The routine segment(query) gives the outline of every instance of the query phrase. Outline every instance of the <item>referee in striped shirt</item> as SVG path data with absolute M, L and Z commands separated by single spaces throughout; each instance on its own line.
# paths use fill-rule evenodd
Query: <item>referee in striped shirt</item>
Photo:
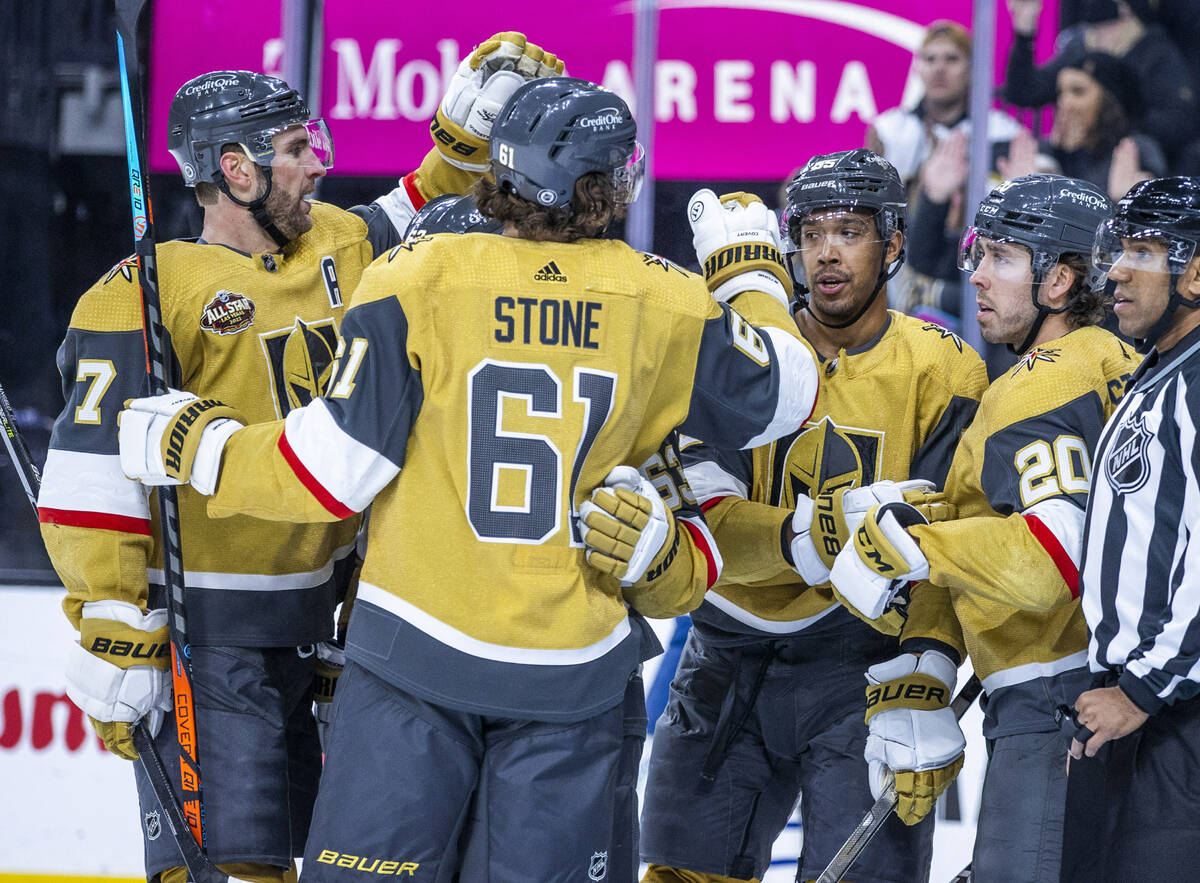
M 1141 351 L 1148 353 L 1102 434 L 1093 460 L 1096 473 L 1088 506 L 1081 574 L 1081 599 L 1090 634 L 1088 657 L 1095 681 L 1074 703 L 1080 730 L 1071 746 L 1062 879 L 1067 882 L 1200 880 L 1200 697 L 1200 536 L 1190 542 L 1200 523 L 1200 308 L 1200 178 L 1175 177 L 1142 182 L 1129 191 L 1097 234 L 1094 256 L 1116 284 L 1114 308 L 1122 333 L 1136 339 Z

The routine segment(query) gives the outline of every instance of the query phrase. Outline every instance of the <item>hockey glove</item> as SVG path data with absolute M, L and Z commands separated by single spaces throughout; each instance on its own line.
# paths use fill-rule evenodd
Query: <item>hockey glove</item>
M 314 697 L 314 715 L 316 719 L 320 743 L 323 754 L 327 749 L 327 731 L 332 718 L 332 705 L 337 683 L 345 665 L 345 651 L 341 645 L 331 640 L 318 644 L 316 652 L 317 660 L 314 675 L 313 693 Z
M 489 38 L 461 62 L 451 81 L 430 127 L 436 145 L 445 161 L 458 168 L 474 172 L 485 172 L 490 167 L 487 143 L 497 113 L 514 91 L 527 80 L 563 74 L 564 64 L 556 56 L 527 41 L 520 32 L 502 32 Z
M 718 198 L 712 190 L 703 189 L 694 193 L 689 203 L 688 215 L 692 230 L 694 247 L 708 287 L 717 301 L 726 302 L 743 291 L 754 290 L 769 294 L 787 306 L 792 284 L 781 253 L 778 222 L 775 216 L 757 196 L 743 192 L 729 193 Z
M 809 585 L 820 585 L 827 582 L 836 557 L 872 506 L 890 502 L 907 502 L 915 507 L 931 522 L 953 518 L 953 507 L 944 501 L 942 495 L 933 492 L 934 484 L 923 480 L 910 480 L 899 482 L 881 480 L 865 487 L 855 488 L 840 488 L 819 494 L 815 499 L 800 498 L 791 525 L 794 534 L 790 549 L 796 570 Z
M 657 489 L 633 467 L 619 465 L 611 471 L 604 481 L 580 507 L 581 535 L 586 547 L 586 558 L 590 565 L 621 580 L 624 585 L 632 584 L 647 574 L 655 575 L 671 564 L 678 546 L 677 526 L 673 515 L 666 507 Z
M 79 642 L 71 647 L 66 672 L 66 691 L 70 699 L 89 716 L 97 733 L 110 751 L 126 759 L 136 760 L 138 755 L 133 746 L 131 726 L 144 717 L 151 735 L 157 734 L 165 713 L 171 710 L 171 684 L 168 672 L 170 653 L 166 611 L 162 609 L 143 614 L 136 605 L 115 599 L 83 603 Z
M 906 581 L 926 579 L 929 574 L 929 567 L 915 540 L 908 534 L 905 527 L 929 522 L 916 507 L 904 502 L 892 502 L 870 508 L 853 534 L 853 543 L 849 544 L 836 556 L 830 575 L 830 580 L 840 599 L 864 618 L 874 620 L 882 616 Z
M 866 719 L 869 729 L 864 755 L 869 765 L 869 778 L 873 796 L 878 799 L 892 773 L 898 797 L 897 814 L 906 825 L 916 824 L 928 814 L 936 800 L 961 770 L 966 743 L 953 711 L 949 706 L 957 675 L 956 667 L 949 658 L 937 651 L 926 651 L 921 654 L 904 654 L 892 660 L 871 666 L 866 673 Z
M 163 395 L 127 400 L 119 418 L 118 437 L 122 470 L 130 478 L 151 486 L 189 484 L 202 494 L 211 495 L 216 489 L 224 446 L 230 436 L 244 425 L 244 418 L 234 409 L 215 399 L 201 399 L 189 392 L 172 390 Z

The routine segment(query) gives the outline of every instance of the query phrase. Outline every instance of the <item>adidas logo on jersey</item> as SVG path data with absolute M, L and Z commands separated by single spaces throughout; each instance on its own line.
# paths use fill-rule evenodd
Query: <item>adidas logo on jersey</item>
M 555 261 L 551 261 L 533 275 L 533 281 L 564 283 L 568 281 L 567 277 L 562 274 Z

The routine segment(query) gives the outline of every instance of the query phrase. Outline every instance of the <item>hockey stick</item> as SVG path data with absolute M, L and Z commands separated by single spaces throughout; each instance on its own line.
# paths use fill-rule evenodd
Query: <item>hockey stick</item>
M 894 784 L 890 780 L 884 790 L 817 879 L 815 883 L 838 883 L 895 809 L 898 799 Z M 972 675 L 953 700 L 950 706 L 957 719 L 961 718 L 983 689 L 978 676 Z
M 132 726 L 132 740 L 139 756 L 139 761 L 163 810 L 167 826 L 183 856 L 183 860 L 194 883 L 224 883 L 230 878 L 209 862 L 190 832 L 187 819 L 170 783 L 168 774 L 158 750 L 144 724 L 139 722 Z M 37 497 L 40 490 L 41 478 L 17 426 L 13 410 L 2 386 L 0 386 L 0 426 L 4 431 L 5 444 L 37 518 Z
M 146 0 L 116 0 L 117 36 L 135 246 L 142 299 L 143 329 L 150 394 L 157 395 L 167 392 L 169 368 L 165 349 L 158 284 L 152 204 L 145 173 L 146 164 L 144 103 L 140 83 L 137 26 Z M 175 720 L 180 748 L 180 775 L 182 803 L 187 824 L 201 851 L 205 848 L 204 816 L 193 699 L 190 657 L 184 608 L 184 573 L 181 547 L 179 509 L 174 487 L 157 487 L 172 656 L 172 677 Z

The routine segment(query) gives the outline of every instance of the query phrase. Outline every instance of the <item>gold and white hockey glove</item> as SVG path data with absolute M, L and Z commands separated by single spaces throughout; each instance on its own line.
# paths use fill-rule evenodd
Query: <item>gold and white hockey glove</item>
M 586 559 L 591 566 L 617 578 L 625 585 L 630 585 L 648 574 L 654 574 L 671 563 L 678 546 L 678 532 L 674 516 L 666 507 L 659 492 L 638 470 L 628 466 L 618 466 L 611 471 L 604 481 L 580 507 L 581 536 L 587 548 Z
M 314 710 L 322 752 L 327 751 L 328 736 L 327 731 L 332 718 L 332 706 L 337 684 L 345 664 L 345 648 L 332 640 L 317 644 L 316 652 L 317 660 L 314 673 L 313 695 L 314 701 Z
M 937 799 L 961 770 L 966 743 L 953 711 L 949 706 L 957 675 L 956 665 L 947 657 L 938 651 L 926 651 L 920 655 L 907 653 L 889 661 L 870 666 L 866 674 L 866 719 L 869 729 L 864 755 L 869 765 L 869 779 L 873 796 L 877 799 L 893 776 L 898 798 L 896 813 L 906 825 L 916 824 L 928 814 Z
M 163 395 L 127 400 L 119 418 L 118 437 L 121 467 L 126 476 L 150 486 L 190 484 L 203 495 L 210 495 L 215 492 L 220 470 L 222 452 L 229 437 L 244 425 L 244 418 L 234 409 L 215 399 L 201 399 L 189 392 L 172 390 Z
M 718 198 L 711 189 L 700 189 L 689 199 L 688 216 L 693 234 L 693 244 L 708 287 L 716 300 L 724 303 L 743 291 L 762 291 L 776 298 L 786 307 L 789 303 L 792 284 L 782 256 L 778 224 L 775 214 L 755 195 L 742 192 L 729 193 Z
M 89 716 L 97 733 L 110 751 L 126 759 L 136 760 L 138 755 L 132 741 L 131 726 L 144 718 L 151 735 L 157 734 L 165 713 L 171 710 L 170 649 L 166 610 L 155 610 L 144 614 L 136 605 L 115 599 L 83 603 L 79 642 L 71 646 L 66 671 L 66 691 L 70 699 Z
M 885 479 L 860 488 L 841 488 L 821 493 L 815 499 L 799 498 L 791 525 L 794 535 L 790 547 L 795 569 L 808 585 L 821 585 L 829 581 L 831 569 L 837 556 L 871 507 L 890 502 L 906 502 L 915 507 L 931 522 L 954 518 L 954 507 L 947 503 L 941 493 L 936 493 L 932 482 L 915 479 L 898 482 Z
M 514 91 L 528 80 L 564 74 L 564 63 L 553 54 L 526 40 L 524 34 L 517 32 L 503 32 L 494 35 L 477 47 L 459 66 L 431 123 L 431 134 L 444 160 L 457 168 L 474 172 L 485 172 L 490 167 L 487 143 L 497 113 Z
M 853 540 L 836 556 L 829 578 L 842 601 L 867 620 L 879 619 L 908 580 L 925 580 L 929 574 L 928 563 L 916 542 L 906 531 L 907 526 L 929 523 L 921 511 L 906 502 L 891 502 L 869 508 L 853 535 Z

